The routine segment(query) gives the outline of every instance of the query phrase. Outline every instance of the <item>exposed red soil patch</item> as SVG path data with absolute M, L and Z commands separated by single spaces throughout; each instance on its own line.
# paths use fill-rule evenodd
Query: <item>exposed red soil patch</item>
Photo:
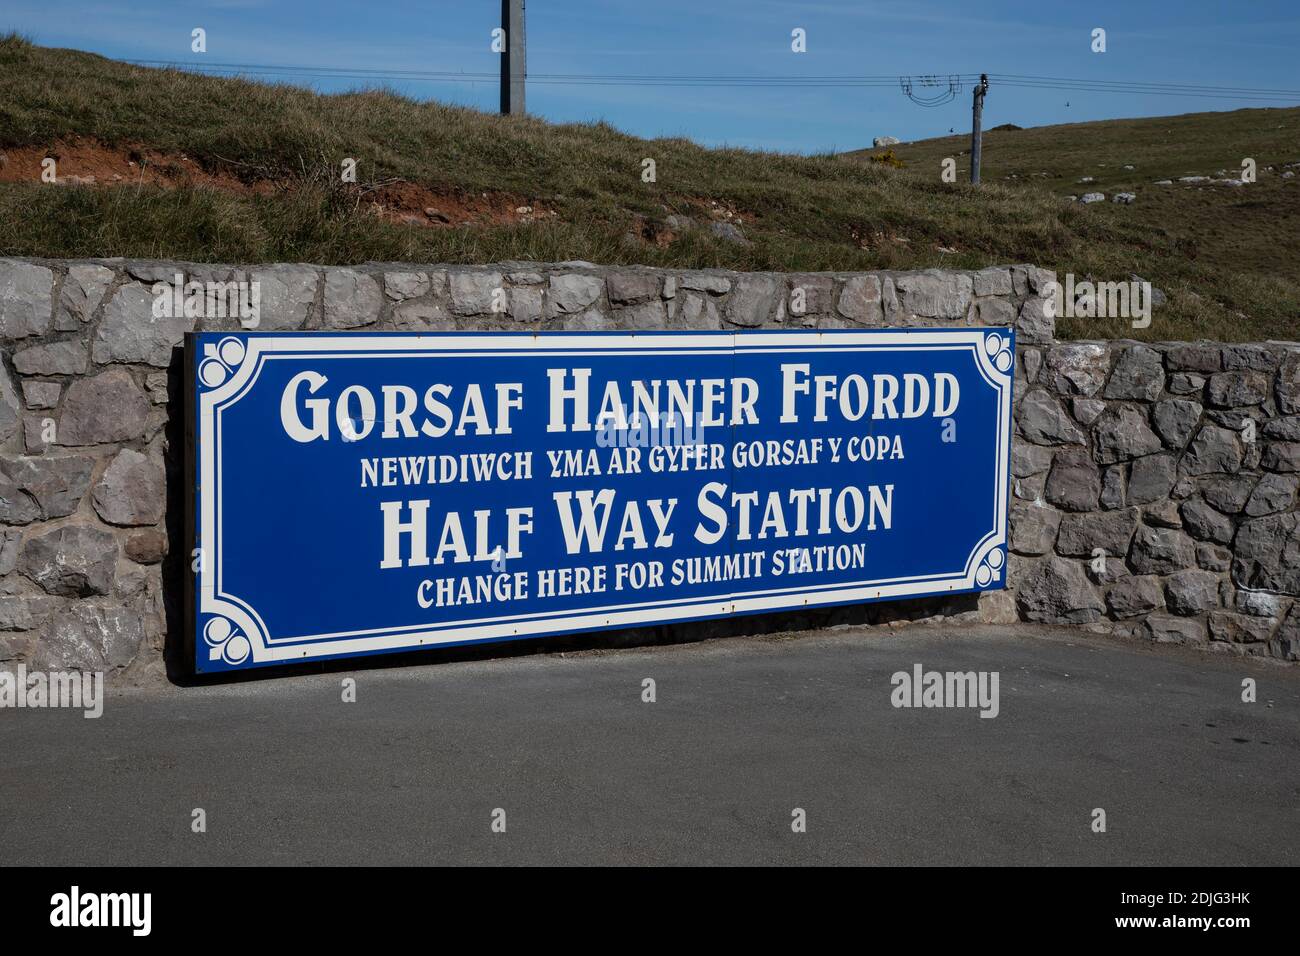
M 460 190 L 439 190 L 402 180 L 393 180 L 357 188 L 360 199 L 368 203 L 384 218 L 403 223 L 426 226 L 497 225 L 529 222 L 554 217 L 556 213 L 529 199 L 501 192 L 471 192 Z
M 209 169 L 185 154 L 167 153 L 139 146 L 112 147 L 88 140 L 45 147 L 23 147 L 4 149 L 0 163 L 0 183 L 42 182 L 43 160 L 54 158 L 57 185 L 69 187 L 114 187 L 144 185 L 166 188 L 205 187 L 240 195 L 270 195 L 294 190 L 298 184 L 293 179 L 249 178 L 247 169 L 223 168 Z M 343 184 L 343 188 L 362 205 L 369 206 L 377 215 L 394 222 L 425 227 L 483 226 L 524 223 L 557 216 L 555 212 L 532 199 L 501 192 L 473 192 L 457 189 L 438 189 L 402 180 L 390 180 L 373 183 Z
M 4 149 L 5 162 L 0 163 L 0 182 L 41 182 L 45 159 L 54 158 L 56 179 L 60 185 L 93 185 L 97 186 L 148 185 L 172 188 L 186 185 L 211 187 L 244 194 L 261 191 L 274 191 L 270 184 L 248 184 L 231 173 L 207 171 L 195 160 L 183 154 L 168 154 L 142 147 L 109 147 L 86 140 L 47 147 L 20 147 Z

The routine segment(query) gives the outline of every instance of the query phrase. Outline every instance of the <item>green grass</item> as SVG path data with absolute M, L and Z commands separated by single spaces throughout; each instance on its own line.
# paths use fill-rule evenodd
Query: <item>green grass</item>
M 1300 337 L 1300 184 L 1261 172 L 1260 183 L 1242 190 L 1151 186 L 1152 179 L 1238 168 L 1244 155 L 1264 166 L 1300 159 L 1300 110 L 1257 110 L 988 133 L 985 142 L 985 186 L 941 183 L 940 161 L 969 147 L 960 136 L 894 147 L 908 167 L 897 171 L 851 155 L 802 157 L 735 149 L 711 150 L 680 139 L 641 140 L 601 123 L 558 125 L 527 117 L 508 118 L 372 91 L 326 96 L 293 87 L 133 67 L 76 51 L 40 48 L 13 36 L 0 39 L 0 150 L 85 142 L 187 155 L 211 172 L 277 187 L 262 193 L 201 187 L 56 187 L 28 181 L 0 185 L 0 254 L 54 257 L 128 256 L 227 262 L 298 261 L 334 264 L 374 261 L 462 262 L 585 259 L 596 262 L 797 271 L 979 267 L 1029 261 L 1083 278 L 1122 279 L 1139 272 L 1170 296 L 1145 332 L 1097 320 L 1062 323 L 1062 333 L 1077 337 L 1213 338 L 1229 340 Z M 524 224 L 433 229 L 385 221 L 356 200 L 366 185 L 401 179 L 445 193 L 503 192 L 557 211 L 556 218 Z M 677 211 L 704 223 L 714 201 L 740 212 L 751 246 L 718 241 L 701 228 L 665 244 L 628 241 L 628 233 Z M 1061 200 L 1065 193 L 1137 187 L 1137 205 L 1084 207 Z M 360 186 L 338 184 L 339 162 L 356 157 Z M 641 181 L 644 158 L 656 160 L 657 182 Z M 1097 177 L 1095 186 L 1074 185 L 1083 174 Z

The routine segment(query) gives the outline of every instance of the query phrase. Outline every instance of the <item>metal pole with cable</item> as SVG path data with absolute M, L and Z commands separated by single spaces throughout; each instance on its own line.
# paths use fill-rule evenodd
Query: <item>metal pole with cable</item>
M 980 184 L 980 172 L 982 153 L 982 131 L 981 127 L 983 102 L 989 85 L 987 74 L 981 74 L 980 80 L 973 90 L 972 123 L 971 168 L 971 183 L 976 186 Z

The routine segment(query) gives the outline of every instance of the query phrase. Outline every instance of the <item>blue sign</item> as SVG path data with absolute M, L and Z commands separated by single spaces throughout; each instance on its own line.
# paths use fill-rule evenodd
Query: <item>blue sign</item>
M 1004 587 L 1014 344 L 1011 330 L 992 328 L 813 332 L 578 334 L 199 333 L 190 336 L 193 587 L 190 600 L 195 668 L 203 672 L 789 609 Z

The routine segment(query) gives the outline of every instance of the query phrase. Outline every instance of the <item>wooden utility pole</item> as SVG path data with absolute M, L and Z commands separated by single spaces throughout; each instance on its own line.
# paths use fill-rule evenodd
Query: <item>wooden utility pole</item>
M 502 0 L 502 28 L 505 32 L 505 48 L 501 55 L 500 112 L 504 115 L 523 115 L 525 111 L 526 46 L 524 0 Z
M 973 103 L 971 159 L 971 183 L 979 186 L 982 149 L 982 111 L 984 99 L 989 84 L 987 74 L 981 74 L 980 80 L 973 92 Z

